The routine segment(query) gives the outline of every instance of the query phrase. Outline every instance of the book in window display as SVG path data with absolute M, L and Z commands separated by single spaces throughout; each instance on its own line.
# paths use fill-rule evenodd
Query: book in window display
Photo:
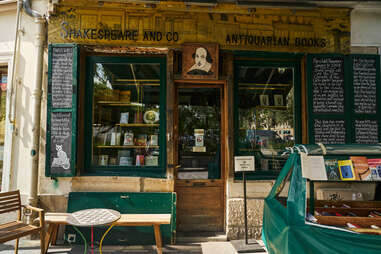
M 134 165 L 139 166 L 144 166 L 145 156 L 140 154 L 141 155 L 136 155 L 136 164 Z
M 122 102 L 126 103 L 130 103 L 131 91 L 127 90 L 129 91 L 120 91 L 119 96 L 119 100 Z
M 128 124 L 129 122 L 129 112 L 122 112 L 120 118 L 120 124 Z
M 108 165 L 109 155 L 100 155 L 99 158 L 99 165 L 103 166 L 107 166 Z
M 149 155 L 145 157 L 145 166 L 157 166 L 158 164 L 158 156 L 155 156 Z
M 126 146 L 130 146 L 134 145 L 134 133 L 131 131 L 127 131 L 124 135 L 123 145 Z
M 118 146 L 120 145 L 121 133 L 119 132 L 112 132 L 111 134 L 111 138 L 110 145 L 114 146 Z
M 155 146 L 159 145 L 158 144 L 158 135 L 156 134 L 152 134 L 154 135 L 149 135 L 149 138 L 148 145 Z
M 147 134 L 138 134 L 136 141 L 136 145 L 139 146 L 146 146 L 147 144 Z

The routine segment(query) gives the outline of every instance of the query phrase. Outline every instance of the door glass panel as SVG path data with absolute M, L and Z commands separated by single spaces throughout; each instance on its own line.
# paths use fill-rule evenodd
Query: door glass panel
M 179 146 L 178 161 L 180 165 L 177 175 L 178 179 L 220 179 L 220 166 L 221 156 L 220 151 L 221 123 L 221 113 L 220 92 L 220 88 L 201 88 L 179 88 L 178 101 L 178 122 Z
M 294 90 L 293 86 L 294 78 L 294 68 L 280 67 L 239 66 L 238 85 L 238 125 L 239 129 L 238 146 L 238 155 L 254 155 L 256 159 L 256 171 L 280 171 L 286 160 L 281 155 L 285 148 L 294 145 Z

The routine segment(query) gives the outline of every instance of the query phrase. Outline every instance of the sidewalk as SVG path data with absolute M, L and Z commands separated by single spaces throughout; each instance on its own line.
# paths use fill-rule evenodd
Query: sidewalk
M 204 242 L 202 243 L 197 243 L 173 245 L 165 245 L 163 248 L 163 254 L 169 253 L 174 254 L 176 253 L 181 254 L 237 254 L 230 242 Z M 136 254 L 156 254 L 155 246 L 146 245 L 132 246 L 110 246 L 106 245 L 102 247 L 102 254 L 117 254 L 121 253 Z M 48 254 L 83 254 L 84 250 L 83 245 L 57 245 L 49 247 Z M 40 254 L 40 240 L 24 240 L 20 238 L 19 254 Z M 0 254 L 14 254 L 14 241 L 10 241 L 4 244 L 0 244 Z M 98 246 L 94 246 L 94 253 L 99 254 L 99 250 Z M 89 247 L 86 253 L 91 253 L 91 249 Z M 268 252 L 261 252 L 266 254 Z

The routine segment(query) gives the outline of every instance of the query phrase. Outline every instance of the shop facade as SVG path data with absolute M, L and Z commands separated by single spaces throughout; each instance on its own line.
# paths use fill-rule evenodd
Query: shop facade
M 234 172 L 234 156 L 255 155 L 256 170 L 249 177 L 248 190 L 249 236 L 259 238 L 261 233 L 263 201 L 285 161 L 282 152 L 286 147 L 299 143 L 376 143 L 380 140 L 379 115 L 380 71 L 379 56 L 374 48 L 362 46 L 362 54 L 351 55 L 351 9 L 322 7 L 308 8 L 262 8 L 225 3 L 202 5 L 187 4 L 182 2 L 132 3 L 66 0 L 49 6 L 47 28 L 47 46 L 44 55 L 44 71 L 42 93 L 38 188 L 40 204 L 51 211 L 66 211 L 70 205 L 70 193 L 92 193 L 145 193 L 150 200 L 160 199 L 155 194 L 174 193 L 176 226 L 172 230 L 172 241 L 178 232 L 191 231 L 225 232 L 229 239 L 243 238 L 243 199 L 241 175 Z M 353 91 L 354 74 L 372 84 L 370 93 L 376 92 L 368 101 L 364 101 L 365 93 Z M 368 129 L 372 130 L 370 136 L 361 134 Z M 360 82 L 356 87 L 361 90 L 365 84 Z M 20 181 L 12 186 L 21 186 Z M 360 69 L 366 68 L 365 75 Z

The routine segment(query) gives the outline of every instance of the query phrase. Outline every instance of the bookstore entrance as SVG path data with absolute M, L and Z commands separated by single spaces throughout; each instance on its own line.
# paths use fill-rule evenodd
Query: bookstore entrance
M 186 83 L 185 81 L 176 83 L 175 125 L 176 155 L 177 162 L 176 173 L 175 190 L 177 194 L 177 231 L 204 231 L 219 232 L 224 231 L 224 165 L 224 151 L 225 143 L 223 138 L 225 130 L 224 90 L 225 88 L 224 83 L 218 82 L 201 84 L 192 82 Z

